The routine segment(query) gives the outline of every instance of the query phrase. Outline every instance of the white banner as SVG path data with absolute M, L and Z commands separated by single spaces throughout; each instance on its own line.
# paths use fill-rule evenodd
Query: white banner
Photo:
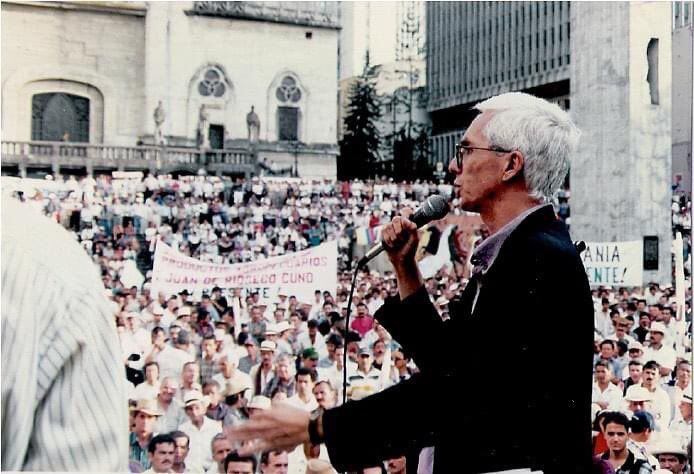
M 643 286 L 643 241 L 627 241 L 625 242 L 586 242 L 586 250 L 580 254 L 591 286 Z
M 254 291 L 259 291 L 261 299 L 272 299 L 281 291 L 289 296 L 294 295 L 302 302 L 312 302 L 315 290 L 328 291 L 335 295 L 337 284 L 337 241 L 333 241 L 292 254 L 237 264 L 216 264 L 201 261 L 184 255 L 159 240 L 156 245 L 151 290 L 153 296 L 162 292 L 168 297 L 186 289 L 199 296 L 204 289 L 208 291 L 216 286 L 223 288 L 244 288 L 247 295 Z

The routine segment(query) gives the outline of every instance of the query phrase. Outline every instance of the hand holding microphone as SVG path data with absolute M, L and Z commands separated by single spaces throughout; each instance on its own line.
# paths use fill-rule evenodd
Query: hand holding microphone
M 360 261 L 359 266 L 363 265 L 385 250 L 389 253 L 389 258 L 395 267 L 408 256 L 413 258 L 416 250 L 417 236 L 417 230 L 432 221 L 444 218 L 449 211 L 449 206 L 445 198 L 439 195 L 431 195 L 421 207 L 414 211 L 409 208 L 405 209 L 388 224 L 384 225 L 382 229 L 382 240 L 368 251 Z
M 396 216 L 391 222 L 383 226 L 381 236 L 381 242 L 368 251 L 358 264 L 361 267 L 385 249 L 397 276 L 399 292 L 402 300 L 421 287 L 422 281 L 415 259 L 415 255 L 419 241 L 417 229 L 424 226 L 430 222 L 445 217 L 449 210 L 449 206 L 445 198 L 439 195 L 434 195 L 429 197 L 421 207 L 415 211 L 408 208 L 402 211 L 400 216 Z

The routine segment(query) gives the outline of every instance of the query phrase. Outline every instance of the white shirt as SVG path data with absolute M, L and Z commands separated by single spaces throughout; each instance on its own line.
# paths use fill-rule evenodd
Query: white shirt
M 189 420 L 180 425 L 179 430 L 187 434 L 190 439 L 189 452 L 186 460 L 186 464 L 199 466 L 202 465 L 205 470 L 209 469 L 214 463 L 211 450 L 211 442 L 215 435 L 222 432 L 222 425 L 220 421 L 216 421 L 204 416 L 201 428 L 199 429 Z
M 160 379 L 167 377 L 172 377 L 176 380 L 180 380 L 182 370 L 185 363 L 195 361 L 195 357 L 186 352 L 168 345 L 165 345 L 164 349 L 159 352 L 153 359 L 159 364 L 160 374 Z
M 310 412 L 318 408 L 318 404 L 313 394 L 311 394 L 309 400 L 305 403 L 299 396 L 297 392 L 291 397 L 287 398 L 287 403 L 300 409 Z
M 1 265 L 2 371 L 2 471 L 126 471 L 128 455 L 128 421 L 123 360 L 114 321 L 113 307 L 104 296 L 104 288 L 96 268 L 76 241 L 61 227 L 10 196 L 4 195 L 2 199 Z
M 146 381 L 141 383 L 135 387 L 133 394 L 134 400 L 149 399 L 156 399 L 160 389 L 160 383 L 157 381 L 155 385 L 151 385 Z
M 676 361 L 676 354 L 673 348 L 667 347 L 663 344 L 662 344 L 660 349 L 657 350 L 652 347 L 648 347 L 644 348 L 644 353 L 642 360 L 646 362 L 654 359 L 660 366 L 671 369 L 674 369 Z
M 601 390 L 597 383 L 594 383 L 592 393 L 592 403 L 601 403 L 603 402 L 608 404 L 607 409 L 613 411 L 617 411 L 621 409 L 623 399 L 621 390 L 613 383 L 609 383 L 607 387 L 604 391 Z
M 654 416 L 656 427 L 656 431 L 660 431 L 667 430 L 671 418 L 670 399 L 667 393 L 660 387 L 656 385 L 655 390 L 648 390 L 653 398 L 650 403 L 650 411 Z M 627 395 L 629 395 L 629 391 L 636 385 L 632 385 L 627 391 Z

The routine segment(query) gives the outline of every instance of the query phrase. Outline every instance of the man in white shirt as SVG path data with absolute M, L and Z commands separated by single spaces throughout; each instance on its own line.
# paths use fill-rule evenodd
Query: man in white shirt
M 313 393 L 313 387 L 317 378 L 317 374 L 315 370 L 302 367 L 298 369 L 295 376 L 296 384 L 296 393 L 287 399 L 287 402 L 299 408 L 310 412 L 318 408 L 318 404 Z
M 156 361 L 159 365 L 161 377 L 172 377 L 178 381 L 181 377 L 182 370 L 185 363 L 194 361 L 195 359 L 192 355 L 182 350 L 170 346 L 166 341 L 165 331 L 162 328 L 158 327 L 152 330 L 152 350 L 146 358 L 145 363 Z
M 169 434 L 161 434 L 153 437 L 150 441 L 148 447 L 148 454 L 151 464 L 150 468 L 143 472 L 147 474 L 154 473 L 168 473 L 172 472 L 175 446 L 174 440 Z
M 656 431 L 660 431 L 667 430 L 670 420 L 671 409 L 670 408 L 670 400 L 667 394 L 659 384 L 659 367 L 657 362 L 651 360 L 644 365 L 643 370 L 641 386 L 648 390 L 652 398 L 649 411 L 654 415 L 656 426 Z M 633 386 L 628 390 L 632 390 L 637 386 Z
M 622 395 L 620 390 L 617 386 L 610 382 L 611 376 L 610 368 L 608 362 L 600 359 L 595 365 L 595 382 L 593 385 L 592 398 L 592 402 L 597 404 L 604 410 L 618 411 L 622 406 Z
M 313 348 L 318 354 L 320 358 L 328 357 L 328 352 L 324 338 L 318 331 L 318 320 L 309 320 L 307 324 L 308 330 L 306 333 L 301 333 L 297 339 L 298 351 L 296 352 L 300 353 L 309 348 Z
M 178 428 L 188 436 L 190 441 L 188 457 L 187 458 L 190 465 L 201 466 L 206 470 L 213 466 L 213 461 L 210 447 L 213 438 L 218 434 L 222 432 L 222 427 L 221 422 L 213 420 L 205 416 L 207 406 L 207 402 L 200 391 L 195 390 L 184 393 L 184 403 L 185 411 L 189 419 Z
M 160 386 L 159 377 L 159 365 L 153 361 L 146 364 L 144 368 L 145 376 L 145 381 L 136 386 L 133 395 L 135 400 L 146 399 L 155 399 L 159 393 Z
M 650 335 L 650 343 L 648 347 L 644 349 L 644 353 L 643 360 L 647 362 L 652 360 L 657 362 L 660 368 L 659 375 L 666 378 L 674 370 L 676 361 L 676 354 L 673 348 L 664 345 L 663 341 L 666 329 L 663 323 L 656 321 L 652 323 L 649 331 Z
M 219 361 L 220 373 L 213 376 L 212 379 L 218 383 L 222 392 L 225 392 L 227 386 L 233 382 L 248 387 L 253 387 L 252 379 L 249 375 L 237 369 L 239 359 L 236 353 L 229 350 L 219 356 Z M 246 397 L 249 401 L 252 394 L 248 393 Z

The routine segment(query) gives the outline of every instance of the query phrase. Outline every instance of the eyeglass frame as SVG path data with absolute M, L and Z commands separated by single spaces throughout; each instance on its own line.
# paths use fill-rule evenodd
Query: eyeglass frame
M 463 158 L 460 150 L 480 150 L 496 152 L 501 153 L 510 153 L 515 150 L 507 150 L 499 148 L 492 148 L 478 147 L 461 144 L 463 143 L 459 143 L 455 145 L 455 153 L 456 165 L 458 170 L 462 170 Z

